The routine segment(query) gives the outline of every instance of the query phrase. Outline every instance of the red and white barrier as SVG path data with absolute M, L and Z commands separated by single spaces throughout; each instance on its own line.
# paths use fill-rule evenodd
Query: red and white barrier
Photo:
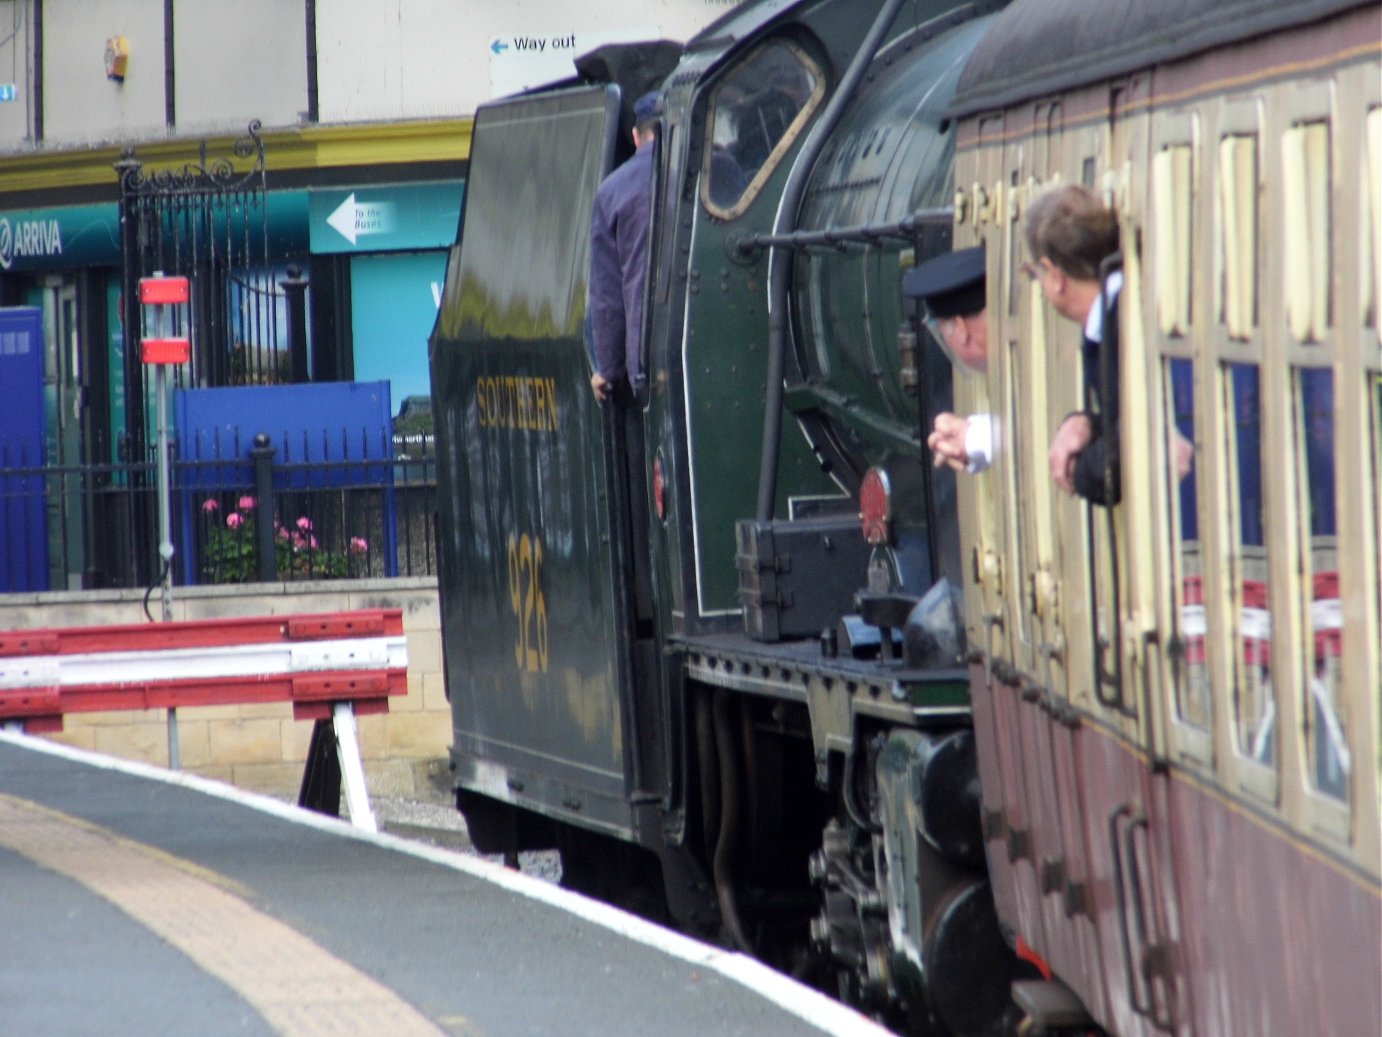
M 0 724 L 36 733 L 59 731 L 70 713 L 292 701 L 295 719 L 332 720 L 351 818 L 358 825 L 373 829 L 355 735 L 354 714 L 388 712 L 388 697 L 407 694 L 407 654 L 400 609 L 308 615 L 294 615 L 145 624 L 0 631 Z

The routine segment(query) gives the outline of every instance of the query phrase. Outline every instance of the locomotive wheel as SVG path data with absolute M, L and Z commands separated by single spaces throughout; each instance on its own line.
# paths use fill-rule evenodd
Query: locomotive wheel
M 986 880 L 958 887 L 948 893 L 938 908 L 925 949 L 930 1007 L 938 1019 L 954 1034 L 998 1034 L 1009 1032 L 1012 1016 L 1011 986 L 1014 980 L 1036 974 L 1019 960 L 1003 938 L 989 885 Z
M 566 828 L 559 830 L 558 845 L 562 866 L 561 886 L 600 900 L 660 924 L 668 924 L 670 920 L 660 864 L 654 855 L 638 848 L 596 834 Z

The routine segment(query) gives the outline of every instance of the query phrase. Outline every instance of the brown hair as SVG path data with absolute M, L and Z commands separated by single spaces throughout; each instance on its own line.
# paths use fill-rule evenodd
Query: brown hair
M 1119 236 L 1116 216 L 1093 191 L 1080 185 L 1058 184 L 1043 191 L 1028 207 L 1025 226 L 1026 245 L 1033 260 L 1047 257 L 1066 275 L 1079 280 L 1098 281 L 1100 262 L 1118 250 Z

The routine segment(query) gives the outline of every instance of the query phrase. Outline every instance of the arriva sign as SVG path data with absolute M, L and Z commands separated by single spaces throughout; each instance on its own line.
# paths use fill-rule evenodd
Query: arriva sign
M 23 273 L 97 266 L 113 266 L 119 263 L 119 225 L 118 206 L 107 204 L 0 212 L 0 272 Z
M 0 217 L 0 269 L 10 270 L 16 258 L 45 257 L 60 256 L 63 252 L 62 227 L 57 219 L 24 220 L 13 223 L 6 217 Z

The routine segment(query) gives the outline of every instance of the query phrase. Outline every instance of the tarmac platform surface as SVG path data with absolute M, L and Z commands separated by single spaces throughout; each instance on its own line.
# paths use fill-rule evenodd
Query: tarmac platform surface
M 360 832 L 339 821 L 206 780 L 74 750 L 39 739 L 0 731 L 0 1002 L 4 1032 L 41 1037 L 329 1035 L 496 1037 L 650 1037 L 696 1035 L 888 1037 L 886 1029 L 746 957 L 695 942 L 612 908 L 478 858 L 389 836 Z

